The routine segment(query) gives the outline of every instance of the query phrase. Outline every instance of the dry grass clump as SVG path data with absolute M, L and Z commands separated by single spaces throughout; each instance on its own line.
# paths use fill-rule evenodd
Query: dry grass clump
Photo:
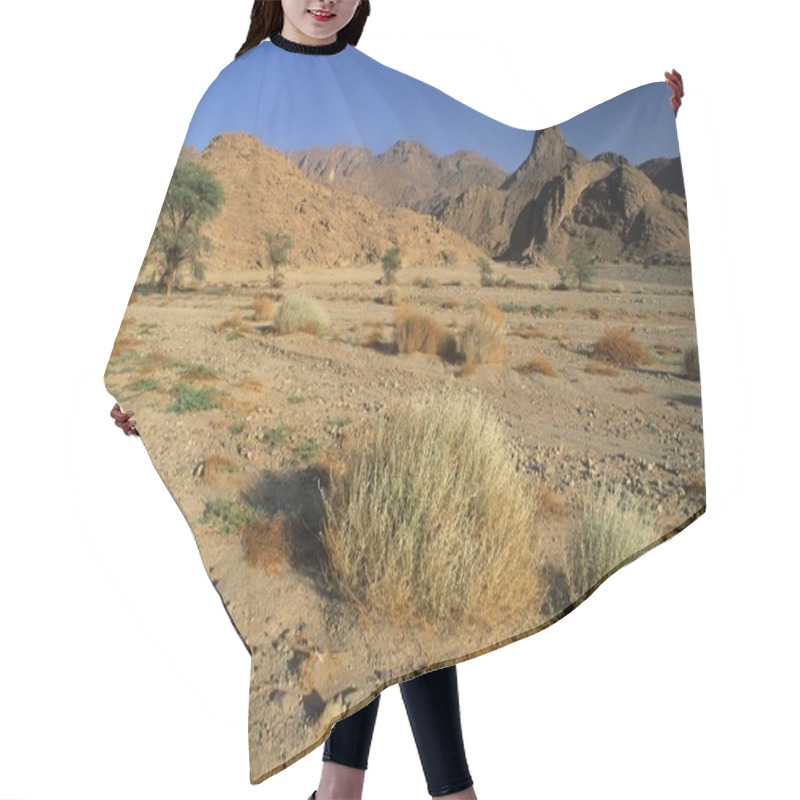
M 290 560 L 290 548 L 288 538 L 286 534 L 286 516 L 281 512 L 274 516 L 268 517 L 260 517 L 247 523 L 242 530 L 241 537 L 241 545 L 247 562 L 264 570 L 269 574 L 275 574 L 287 565 Z
M 233 334 L 239 336 L 249 332 L 249 328 L 242 318 L 238 313 L 229 318 L 213 324 L 212 328 L 215 333 L 219 333 L 223 331 L 228 331 Z
M 275 309 L 275 302 L 268 294 L 259 294 L 253 299 L 252 307 L 254 312 L 253 317 L 253 321 L 266 321 L 273 317 Z
M 317 299 L 303 295 L 288 295 L 280 302 L 274 316 L 274 323 L 279 333 L 284 334 L 300 331 L 318 335 L 326 332 L 331 325 L 326 311 Z
M 587 493 L 579 496 L 573 509 L 576 528 L 573 536 L 562 544 L 563 570 L 572 603 L 608 577 L 623 562 L 657 540 L 657 516 L 649 504 L 642 498 L 626 489 L 619 483 L 600 483 Z
M 396 309 L 395 316 L 394 342 L 399 353 L 421 352 L 429 354 L 438 355 L 449 360 L 454 360 L 457 345 L 454 336 L 437 320 L 432 316 L 420 312 L 407 303 L 403 303 Z
M 537 496 L 529 480 L 516 472 L 504 431 L 483 400 L 462 389 L 449 387 L 416 394 L 379 416 L 369 433 L 352 441 L 346 452 L 344 473 L 334 477 L 322 497 L 326 516 L 323 536 L 329 559 L 328 579 L 364 612 L 377 610 L 401 621 L 454 624 L 466 616 L 495 622 L 542 592 L 534 527 Z
M 700 374 L 698 348 L 697 344 L 694 344 L 685 351 L 683 358 L 683 364 L 684 372 L 689 379 L 696 381 L 700 381 Z
M 372 323 L 369 327 L 369 332 L 367 335 L 366 344 L 368 347 L 377 348 L 383 344 L 383 340 L 384 326 L 380 323 Z
M 524 326 L 526 327 L 521 326 L 512 331 L 518 336 L 525 339 L 538 338 L 547 338 L 547 335 L 540 325 L 535 325 Z
M 208 483 L 212 481 L 221 473 L 226 471 L 229 472 L 235 468 L 234 462 L 227 456 L 218 450 L 213 450 L 205 459 L 202 466 L 202 470 L 200 474 L 204 483 Z
M 595 343 L 591 358 L 610 363 L 622 367 L 632 367 L 642 364 L 652 363 L 652 358 L 639 340 L 633 337 L 626 328 L 617 328 L 606 333 Z
M 585 372 L 592 374 L 599 374 L 614 377 L 618 376 L 620 372 L 618 368 L 612 365 L 601 362 L 594 359 L 590 359 L 585 368 Z
M 546 519 L 559 516 L 566 513 L 567 509 L 566 499 L 563 494 L 549 484 L 541 481 L 539 486 L 538 499 L 539 500 L 538 513 L 540 519 Z
M 400 306 L 404 300 L 401 290 L 395 286 L 391 286 L 384 290 L 382 297 L 382 301 L 384 305 Z
M 470 365 L 485 363 L 501 363 L 505 360 L 507 352 L 504 319 L 502 311 L 492 304 L 484 301 L 481 305 L 481 309 L 479 315 L 471 320 L 462 333 L 461 342 L 461 347 L 466 363 Z
M 542 354 L 533 354 L 525 364 L 515 367 L 519 373 L 527 375 L 535 372 L 550 377 L 554 377 L 558 375 L 548 360 Z

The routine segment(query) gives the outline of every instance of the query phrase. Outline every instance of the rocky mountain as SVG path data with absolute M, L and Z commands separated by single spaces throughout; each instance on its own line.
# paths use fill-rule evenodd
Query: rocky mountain
M 496 259 L 526 264 L 544 260 L 563 261 L 571 237 L 582 236 L 598 259 L 625 259 L 657 262 L 688 263 L 689 257 L 687 217 L 680 158 L 655 158 L 634 167 L 623 155 L 606 151 L 589 160 L 565 141 L 559 125 L 535 132 L 530 153 L 518 168 L 509 174 L 478 154 L 462 151 L 440 158 L 419 142 L 400 141 L 379 156 L 362 147 L 313 148 L 284 154 L 309 178 L 340 191 L 363 196 L 385 207 L 401 206 L 429 215 L 485 250 Z
M 196 158 L 188 151 L 183 152 L 182 158 L 191 158 L 209 170 L 223 186 L 225 201 L 219 214 L 204 225 L 203 232 L 210 240 L 214 251 L 205 258 L 212 272 L 256 267 L 256 259 L 265 259 L 265 231 L 279 231 L 292 237 L 293 245 L 289 251 L 288 269 L 310 263 L 332 267 L 343 265 L 376 264 L 376 276 L 380 275 L 380 258 L 394 243 L 400 246 L 403 266 L 428 265 L 455 261 L 474 262 L 482 253 L 481 248 L 429 215 L 401 206 L 394 207 L 382 205 L 361 194 L 344 192 L 308 177 L 282 153 L 265 145 L 255 136 L 241 132 L 217 135 Z M 352 163 L 354 170 L 361 154 L 353 152 L 351 160 L 343 156 L 331 157 L 331 164 Z
M 376 155 L 366 148 L 337 145 L 329 149 L 318 148 L 296 151 L 286 151 L 286 155 L 308 177 L 342 191 L 366 196 L 384 206 L 402 206 L 427 214 L 435 214 L 448 197 L 457 195 L 476 185 L 499 186 L 507 176 L 497 165 L 473 152 L 461 151 L 440 158 L 418 141 L 400 140 L 383 153 Z

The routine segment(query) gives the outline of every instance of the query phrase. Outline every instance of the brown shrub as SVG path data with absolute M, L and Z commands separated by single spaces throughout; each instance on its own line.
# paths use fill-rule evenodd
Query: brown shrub
M 505 359 L 507 352 L 505 337 L 504 317 L 502 311 L 492 304 L 485 301 L 481 305 L 480 314 L 471 320 L 462 333 L 461 346 L 466 362 L 475 364 L 484 363 L 502 363 Z
M 606 364 L 602 362 L 592 359 L 591 358 L 585 368 L 585 371 L 591 374 L 598 374 L 615 377 L 619 375 L 620 373 L 618 368 L 610 364 Z
M 264 294 L 260 294 L 254 298 L 252 306 L 254 313 L 253 317 L 254 321 L 263 321 L 271 319 L 274 314 L 275 304 L 272 298 L 268 295 Z
M 395 314 L 395 325 L 394 340 L 399 353 L 408 353 L 419 352 L 451 358 L 456 348 L 455 338 L 447 329 L 432 316 L 419 312 L 406 302 L 397 307 Z
M 639 340 L 633 337 L 626 328 L 617 328 L 606 333 L 595 343 L 591 358 L 614 364 L 623 367 L 631 367 L 652 362 L 652 358 Z
M 542 374 L 549 377 L 554 377 L 558 375 L 548 360 L 542 354 L 533 354 L 526 363 L 515 368 L 519 372 L 526 375 L 535 372 Z

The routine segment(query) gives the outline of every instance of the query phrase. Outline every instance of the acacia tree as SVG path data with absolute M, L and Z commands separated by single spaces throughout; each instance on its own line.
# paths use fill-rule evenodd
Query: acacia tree
M 579 238 L 571 239 L 569 250 L 569 259 L 571 263 L 571 270 L 578 282 L 579 291 L 582 291 L 584 283 L 589 283 L 594 276 L 594 265 L 592 261 L 591 255 L 583 239 Z
M 172 176 L 146 258 L 156 255 L 160 257 L 160 263 L 153 275 L 154 284 L 158 273 L 157 288 L 169 295 L 180 268 L 186 261 L 190 264 L 195 277 L 202 281 L 206 268 L 199 255 L 211 250 L 211 242 L 199 232 L 201 225 L 218 213 L 225 198 L 222 187 L 212 173 L 195 161 L 179 160 Z
M 282 280 L 279 270 L 288 260 L 288 251 L 293 245 L 293 240 L 290 235 L 279 231 L 265 230 L 263 233 L 263 237 L 266 244 L 266 259 L 256 258 L 256 263 L 259 268 L 264 269 L 266 260 L 272 266 L 273 272 L 273 276 L 271 280 L 271 285 L 276 288 L 282 284 Z
M 381 259 L 385 283 L 390 284 L 395 283 L 395 278 L 397 270 L 401 268 L 402 264 L 400 253 L 400 249 L 398 245 L 394 245 L 384 253 Z

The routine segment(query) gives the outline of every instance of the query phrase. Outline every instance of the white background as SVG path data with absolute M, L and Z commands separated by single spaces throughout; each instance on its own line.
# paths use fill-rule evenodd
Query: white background
M 373 58 L 432 84 L 491 117 L 532 130 L 558 123 L 677 67 L 687 92 L 677 121 L 687 194 L 703 395 L 708 512 L 679 535 L 613 575 L 580 607 L 548 630 L 457 666 L 468 759 L 479 798 L 597 798 L 671 800 L 798 797 L 796 607 L 797 507 L 796 363 L 797 247 L 796 86 L 788 55 L 796 50 L 784 3 L 698 3 L 570 2 L 376 0 L 359 47 Z M 3 126 L 2 458 L 5 468 L 0 549 L 0 799 L 263 798 L 305 800 L 320 779 L 322 747 L 257 787 L 249 784 L 247 725 L 249 658 L 206 574 L 192 534 L 140 442 L 114 427 L 103 372 L 193 111 L 207 86 L 233 58 L 248 30 L 251 0 L 155 2 L 52 2 L 2 5 Z M 383 692 L 363 798 L 427 798 L 425 783 L 397 685 Z

